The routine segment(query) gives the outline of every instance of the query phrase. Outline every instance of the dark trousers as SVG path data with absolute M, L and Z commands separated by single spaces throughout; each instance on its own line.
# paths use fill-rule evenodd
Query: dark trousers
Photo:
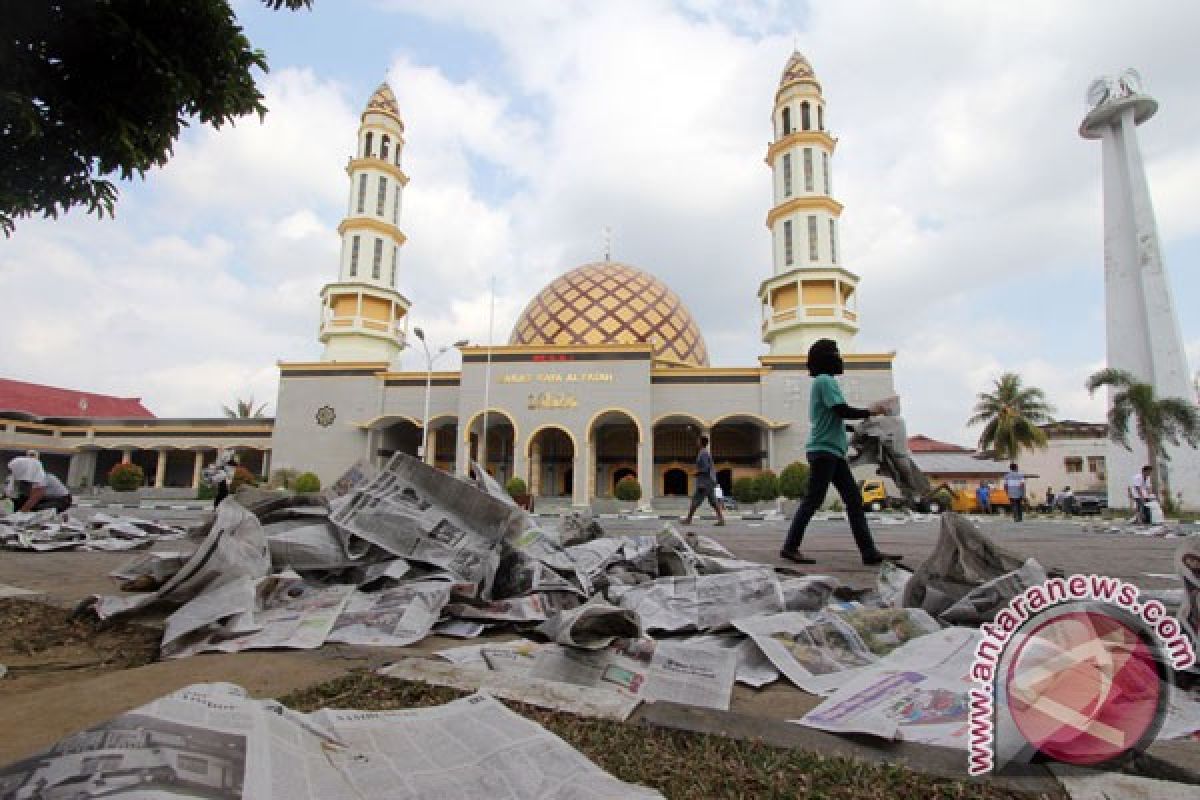
M 806 528 L 812 517 L 824 502 L 831 482 L 838 492 L 845 506 L 855 542 L 864 559 L 874 557 L 878 552 L 868 526 L 862 504 L 861 493 L 848 464 L 844 458 L 825 452 L 811 452 L 806 455 L 810 468 L 809 484 L 806 496 L 791 522 L 783 548 L 787 552 L 795 552 L 799 550 Z
M 1020 523 L 1023 519 L 1023 498 L 1012 498 L 1010 501 L 1010 507 L 1014 521 Z
M 715 486 L 701 485 L 698 483 L 690 504 L 687 516 L 690 518 L 703 502 L 706 498 L 715 511 L 720 511 L 720 507 L 715 494 Z
M 228 483 L 225 481 L 220 481 L 216 487 L 216 493 L 214 499 L 213 508 L 216 509 L 224 498 L 228 496 L 229 492 L 228 487 Z
M 39 511 L 49 509 L 53 509 L 58 513 L 64 513 L 70 508 L 73 502 L 73 497 L 69 494 L 64 496 L 51 498 L 44 495 L 30 511 Z M 14 501 L 14 510 L 19 511 L 29 499 L 28 496 L 19 496 Z

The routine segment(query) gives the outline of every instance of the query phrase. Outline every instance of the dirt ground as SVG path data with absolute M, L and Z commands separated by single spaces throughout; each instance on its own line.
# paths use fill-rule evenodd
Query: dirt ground
M 26 599 L 0 598 L 0 663 L 7 667 L 8 673 L 0 685 L 0 701 L 7 696 L 75 682 L 107 672 L 141 666 L 156 660 L 162 631 L 154 627 L 122 621 L 104 623 L 72 617 L 69 611 Z

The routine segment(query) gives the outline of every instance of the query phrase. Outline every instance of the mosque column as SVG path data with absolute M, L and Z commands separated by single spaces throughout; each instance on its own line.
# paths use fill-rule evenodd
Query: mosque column
M 529 473 L 529 460 L 525 448 L 516 446 L 519 444 L 515 441 L 513 443 L 513 471 L 510 477 L 521 477 L 523 481 Z M 528 485 L 527 488 L 532 495 L 532 491 Z
M 204 450 L 196 450 L 194 460 L 194 466 L 191 487 L 193 489 L 197 489 L 200 487 L 202 472 L 204 465 Z
M 167 460 L 167 450 L 164 448 L 157 448 L 156 465 L 154 481 L 154 488 L 159 489 L 163 488 L 165 479 Z
M 528 489 L 530 494 L 535 497 L 540 496 L 542 483 L 542 454 L 540 441 L 536 439 L 530 445 L 531 452 L 530 457 L 529 484 Z
M 573 466 L 572 505 L 579 507 L 589 506 L 591 497 L 590 488 L 592 479 L 591 474 L 593 469 L 591 453 L 592 447 L 590 440 L 583 438 L 583 445 L 573 455 Z
M 639 504 L 639 510 L 650 510 L 653 497 L 655 481 L 653 471 L 654 460 L 653 455 L 653 435 L 646 435 L 639 441 L 637 452 L 637 466 L 638 480 L 642 488 L 642 498 Z
M 263 477 L 269 480 L 271 473 L 270 471 L 271 449 L 267 448 L 262 451 L 262 477 Z
M 423 455 L 426 464 L 434 465 L 436 460 L 435 457 L 437 450 L 438 428 L 432 428 L 427 431 L 426 438 L 425 451 Z

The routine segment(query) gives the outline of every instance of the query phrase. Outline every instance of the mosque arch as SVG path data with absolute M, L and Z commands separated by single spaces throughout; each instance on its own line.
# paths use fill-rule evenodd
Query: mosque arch
M 788 135 L 792 132 L 791 111 L 790 107 L 785 106 L 782 111 L 782 132 L 784 136 Z
M 513 414 L 501 408 L 490 408 L 476 412 L 462 429 L 462 441 L 466 446 L 467 460 L 481 463 L 491 476 L 502 484 L 514 476 L 515 452 L 515 444 L 519 439 L 519 429 Z M 483 447 L 480 446 L 485 413 L 487 417 L 486 441 Z
M 688 476 L 686 470 L 678 467 L 674 467 L 664 471 L 662 483 L 662 496 L 686 496 L 689 494 L 688 489 Z
M 553 423 L 542 425 L 529 434 L 526 444 L 528 471 L 527 482 L 530 494 L 539 497 L 569 497 L 573 486 L 573 465 L 578 446 L 574 435 L 565 427 Z
M 811 107 L 809 101 L 803 101 L 800 106 L 801 110 L 801 129 L 805 131 L 811 130 Z
M 591 418 L 586 429 L 589 455 L 589 475 L 595 496 L 612 496 L 618 473 L 622 476 L 633 474 L 643 485 L 643 492 L 647 493 L 648 485 L 644 476 L 637 476 L 638 450 L 643 440 L 642 429 L 637 417 L 626 409 L 610 408 L 598 412 Z
M 385 161 L 389 159 L 390 138 L 387 134 L 383 134 L 381 138 L 380 158 Z

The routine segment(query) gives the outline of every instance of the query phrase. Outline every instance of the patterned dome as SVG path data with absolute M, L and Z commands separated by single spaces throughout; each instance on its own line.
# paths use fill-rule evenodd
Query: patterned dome
M 794 51 L 783 70 L 779 84 L 781 88 L 795 82 L 805 79 L 815 80 L 813 68 L 806 58 L 798 51 Z
M 620 343 L 647 342 L 653 344 L 655 360 L 677 365 L 708 366 L 707 349 L 699 328 L 679 297 L 657 278 L 635 267 L 618 262 L 606 261 L 582 265 L 555 279 L 531 300 L 514 327 L 510 340 L 511 345 L 590 345 Z

